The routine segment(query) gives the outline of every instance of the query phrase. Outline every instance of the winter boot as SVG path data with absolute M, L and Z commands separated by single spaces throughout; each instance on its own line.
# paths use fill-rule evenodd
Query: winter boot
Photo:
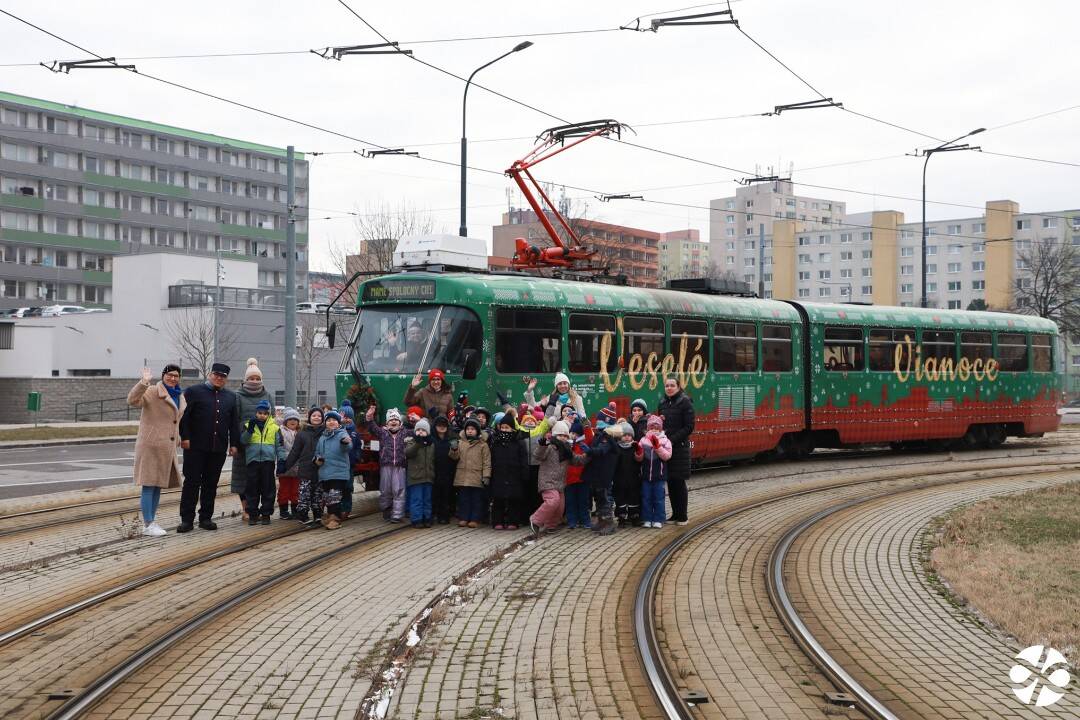
M 288 503 L 284 503 L 279 506 L 279 514 L 281 519 L 289 519 L 291 516 L 289 511 L 289 507 Z
M 615 534 L 617 527 L 616 523 L 614 522 L 614 518 L 604 518 L 600 520 L 601 527 L 598 534 L 602 536 L 607 536 Z

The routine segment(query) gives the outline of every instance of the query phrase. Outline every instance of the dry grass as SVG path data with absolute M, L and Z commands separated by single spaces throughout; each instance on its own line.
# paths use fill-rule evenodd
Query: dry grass
M 88 438 L 123 436 L 135 436 L 138 432 L 138 426 L 101 426 L 79 427 L 51 427 L 47 426 L 0 430 L 0 441 L 54 440 Z
M 929 559 L 930 569 L 946 582 L 959 604 L 970 604 L 984 618 L 1019 640 L 1022 645 L 1043 644 L 1055 647 L 1076 663 L 1080 658 L 1080 481 L 1009 497 L 991 499 L 954 512 L 945 519 Z

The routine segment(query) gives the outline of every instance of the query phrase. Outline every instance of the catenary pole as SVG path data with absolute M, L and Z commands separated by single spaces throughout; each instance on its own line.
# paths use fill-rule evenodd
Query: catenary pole
M 758 298 L 765 298 L 765 280 L 764 276 L 765 260 L 765 227 L 762 222 L 759 226 L 759 245 L 758 274 L 759 278 L 758 285 Z
M 285 404 L 289 407 L 296 407 L 296 250 L 295 221 L 295 155 L 294 146 L 290 145 L 287 149 L 287 215 L 286 238 L 286 275 L 284 335 L 285 366 L 284 375 Z

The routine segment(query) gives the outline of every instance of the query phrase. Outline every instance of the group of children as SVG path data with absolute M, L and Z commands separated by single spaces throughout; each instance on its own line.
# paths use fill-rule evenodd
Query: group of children
M 536 534 L 557 529 L 565 519 L 569 528 L 589 528 L 608 536 L 619 526 L 663 527 L 667 461 L 673 448 L 664 433 L 661 415 L 649 415 L 646 401 L 638 399 L 631 404 L 629 418 L 618 417 L 615 402 L 610 402 L 590 422 L 564 374 L 556 375 L 556 390 L 538 405 L 533 398 L 534 382 L 530 383 L 521 406 L 505 404 L 501 413 L 467 405 L 463 395 L 449 416 L 412 406 L 404 418 L 396 408 L 387 409 L 384 426 L 375 421 L 375 408 L 370 406 L 365 417 L 367 429 L 378 444 L 380 471 L 380 506 L 386 521 L 397 523 L 407 518 L 416 528 L 449 523 L 453 514 L 461 527 L 475 528 L 488 522 L 496 530 L 514 530 L 527 523 Z
M 460 527 L 474 528 L 489 522 L 495 530 L 515 530 L 527 523 L 535 534 L 556 530 L 565 521 L 569 528 L 588 528 L 607 536 L 620 526 L 663 527 L 667 465 L 672 449 L 659 414 L 649 414 L 645 400 L 633 400 L 628 418 L 617 417 L 616 404 L 610 401 L 590 422 L 564 375 L 557 375 L 555 391 L 538 405 L 533 398 L 534 380 L 519 407 L 506 404 L 501 412 L 465 405 L 463 396 L 448 416 L 414 406 L 403 415 L 395 408 L 387 409 L 383 426 L 375 421 L 375 406 L 368 407 L 363 424 L 372 439 L 368 447 L 379 454 L 380 504 L 384 519 L 395 524 L 407 518 L 415 528 L 447 523 L 455 516 Z M 245 502 L 250 525 L 269 524 L 276 496 L 281 517 L 309 523 L 309 516 L 329 529 L 337 529 L 352 510 L 353 470 L 362 447 L 353 409 L 347 400 L 338 411 L 312 407 L 302 427 L 298 411 L 286 408 L 279 428 L 264 401 L 242 432 L 248 468 Z

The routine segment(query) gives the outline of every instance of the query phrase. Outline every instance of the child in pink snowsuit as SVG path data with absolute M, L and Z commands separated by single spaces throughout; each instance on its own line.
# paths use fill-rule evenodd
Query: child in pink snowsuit
M 538 535 L 545 530 L 554 531 L 562 521 L 565 505 L 564 491 L 567 465 L 580 465 L 585 463 L 584 456 L 575 455 L 571 446 L 571 438 L 568 424 L 562 420 L 555 422 L 551 434 L 539 439 L 536 456 L 539 461 L 538 487 L 543 503 L 530 517 L 530 526 L 534 534 Z

